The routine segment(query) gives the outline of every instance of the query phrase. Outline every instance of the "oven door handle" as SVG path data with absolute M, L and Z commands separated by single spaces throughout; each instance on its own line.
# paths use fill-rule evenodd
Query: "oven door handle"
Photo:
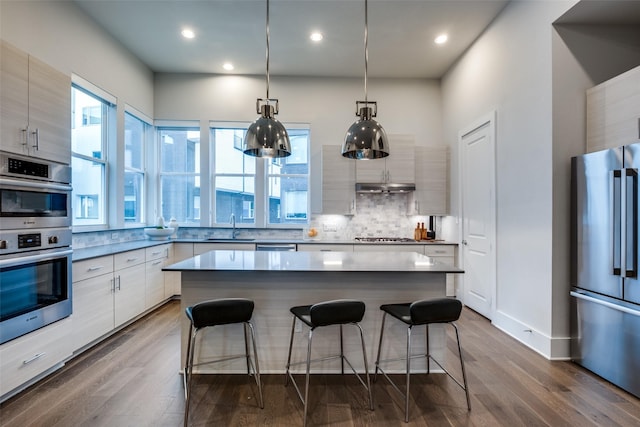
M 4 260 L 0 260 L 0 268 L 5 268 L 28 263 L 35 262 L 57 258 L 68 256 L 73 253 L 73 249 L 67 249 L 63 250 L 59 250 L 47 251 L 47 253 L 40 253 L 36 255 L 17 256 L 13 258 Z
M 27 181 L 17 180 L 6 178 L 0 178 L 0 185 L 5 186 L 19 187 L 26 188 L 32 188 L 42 190 L 72 191 L 72 186 L 67 184 L 58 184 L 46 182 L 34 181 Z

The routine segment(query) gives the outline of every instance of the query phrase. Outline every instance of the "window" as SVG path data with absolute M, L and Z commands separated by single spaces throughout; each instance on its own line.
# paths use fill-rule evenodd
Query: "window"
M 200 225 L 201 210 L 200 203 L 200 132 L 198 128 L 168 128 L 159 127 L 157 131 L 160 156 L 160 197 L 161 215 L 167 219 L 173 217 L 180 223 L 196 225 Z
M 269 209 L 268 224 L 307 224 L 308 218 L 309 160 L 308 162 L 309 131 L 305 129 L 288 130 L 292 149 L 292 153 L 289 157 L 273 159 L 269 162 L 268 175 L 268 191 Z
M 231 214 L 235 215 L 236 223 L 249 224 L 255 224 L 255 195 L 256 165 L 255 158 L 243 155 L 242 145 L 245 129 L 212 129 L 211 139 L 214 152 L 214 183 L 213 187 L 215 206 L 215 224 L 229 223 Z
M 106 150 L 108 139 L 110 123 L 115 116 L 115 105 L 90 91 L 74 83 L 71 88 L 72 108 L 72 156 L 73 210 L 74 214 L 73 225 L 106 225 L 106 177 L 107 171 Z
M 149 130 L 151 126 L 135 116 L 125 111 L 124 133 L 124 203 L 124 217 L 125 223 L 140 223 L 144 222 L 145 167 L 145 144 Z
M 215 128 L 211 128 L 211 142 L 214 155 L 213 171 L 214 181 L 213 187 L 215 208 L 215 224 L 229 224 L 230 215 L 234 213 L 237 223 L 252 224 L 258 226 L 267 226 L 273 224 L 304 224 L 308 222 L 309 202 L 308 198 L 309 178 L 308 158 L 309 138 L 309 129 L 296 129 L 288 130 L 292 146 L 292 155 L 286 158 L 270 159 L 262 159 L 244 155 L 241 148 L 245 132 L 244 128 Z

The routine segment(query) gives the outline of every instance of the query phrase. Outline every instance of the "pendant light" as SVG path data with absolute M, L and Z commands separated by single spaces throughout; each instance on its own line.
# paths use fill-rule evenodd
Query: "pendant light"
M 250 125 L 245 135 L 243 142 L 243 152 L 248 155 L 258 157 L 272 158 L 285 157 L 291 155 L 291 147 L 289 137 L 285 128 L 275 117 L 279 112 L 278 103 L 278 99 L 273 99 L 269 98 L 269 46 L 270 39 L 269 24 L 269 0 L 266 1 L 266 9 L 266 99 L 258 98 L 256 102 L 256 107 L 257 113 L 261 115 Z
M 342 156 L 353 159 L 360 160 L 377 159 L 389 156 L 389 147 L 387 135 L 383 127 L 373 118 L 377 116 L 377 102 L 373 101 L 368 101 L 367 90 L 368 50 L 368 2 L 365 0 L 365 25 L 364 40 L 365 68 L 364 79 L 365 101 L 356 101 L 356 114 L 358 118 L 347 131 L 342 148 Z

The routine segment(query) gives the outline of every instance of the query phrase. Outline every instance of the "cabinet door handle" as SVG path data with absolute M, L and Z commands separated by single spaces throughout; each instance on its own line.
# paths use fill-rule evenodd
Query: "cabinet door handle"
M 46 353 L 44 352 L 36 354 L 30 358 L 23 361 L 23 365 L 27 365 L 31 363 L 44 356 L 45 356 Z
M 121 277 L 119 276 L 117 276 L 117 290 L 120 291 L 121 289 Z
M 111 288 L 111 292 L 114 293 L 115 293 L 115 278 L 111 278 L 113 279 L 110 279 Z
M 28 125 L 26 128 L 22 129 L 22 131 L 24 142 L 22 142 L 22 145 L 27 146 L 28 144 Z
M 34 135 L 34 140 L 35 144 L 32 147 L 36 149 L 37 150 L 39 150 L 39 129 L 36 128 L 35 131 L 32 132 L 33 137 Z

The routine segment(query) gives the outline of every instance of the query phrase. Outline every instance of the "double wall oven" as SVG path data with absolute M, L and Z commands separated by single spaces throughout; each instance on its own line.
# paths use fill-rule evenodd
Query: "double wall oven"
M 67 165 L 13 154 L 0 151 L 0 344 L 8 341 L 71 315 L 72 310 L 71 190 L 71 167 Z

